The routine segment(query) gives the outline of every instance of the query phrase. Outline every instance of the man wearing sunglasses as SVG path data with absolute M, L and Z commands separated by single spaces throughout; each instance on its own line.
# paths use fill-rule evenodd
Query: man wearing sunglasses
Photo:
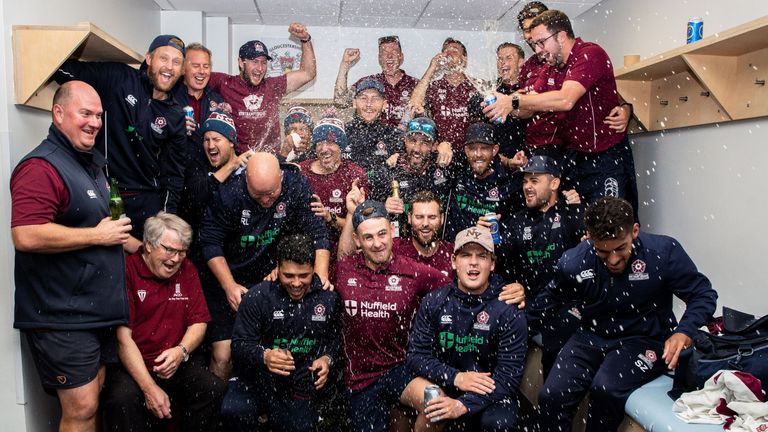
M 135 431 L 154 430 L 174 415 L 182 420 L 181 429 L 185 431 L 214 431 L 217 427 L 220 406 L 227 384 L 207 370 L 203 356 L 196 350 L 203 340 L 210 317 L 195 266 L 186 256 L 192 237 L 192 228 L 178 216 L 162 212 L 146 220 L 142 248 L 126 259 L 126 287 L 130 312 L 128 324 L 117 328 L 120 363 L 108 365 L 103 401 L 105 431 Z M 171 412 L 170 396 L 182 404 L 179 412 Z
M 568 17 L 560 11 L 550 10 L 539 14 L 531 23 L 531 43 L 538 57 L 548 64 L 545 74 L 539 75 L 539 81 L 546 79 L 544 86 L 537 89 L 537 94 L 515 93 L 509 96 L 498 94 L 498 102 L 484 109 L 487 118 L 505 118 L 510 114 L 524 117 L 536 112 L 558 112 L 560 116 L 555 124 L 566 148 L 567 174 L 584 197 L 586 202 L 592 202 L 603 196 L 626 196 L 637 209 L 637 195 L 633 157 L 624 131 L 619 131 L 602 121 L 619 101 L 612 65 L 606 52 L 596 44 L 585 42 L 575 37 Z
M 407 74 L 400 68 L 404 60 L 401 44 L 398 36 L 385 36 L 378 39 L 378 61 L 382 69 L 382 73 L 366 76 L 360 79 L 352 86 L 355 90 L 365 79 L 373 79 L 381 83 L 385 90 L 384 95 L 387 103 L 385 114 L 381 121 L 390 126 L 397 127 L 401 121 L 412 92 L 419 80 Z M 347 48 L 344 52 L 337 77 L 334 93 L 334 102 L 338 105 L 344 107 L 349 106 L 352 100 L 353 94 L 347 87 L 347 80 L 349 69 L 360 60 L 360 50 L 356 48 Z

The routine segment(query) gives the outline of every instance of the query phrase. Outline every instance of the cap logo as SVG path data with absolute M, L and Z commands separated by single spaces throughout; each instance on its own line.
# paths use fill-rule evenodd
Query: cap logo
M 466 232 L 466 236 L 475 239 L 479 239 L 482 234 L 480 231 L 475 228 L 471 228 Z

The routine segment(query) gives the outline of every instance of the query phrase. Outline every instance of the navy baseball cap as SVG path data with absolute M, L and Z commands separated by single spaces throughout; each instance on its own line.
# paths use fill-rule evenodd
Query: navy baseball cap
M 373 200 L 366 200 L 356 207 L 352 217 L 353 228 L 356 229 L 363 222 L 369 219 L 380 218 L 385 218 L 389 220 L 388 213 L 382 202 Z
M 466 132 L 465 144 L 480 143 L 492 145 L 495 145 L 493 130 L 493 126 L 487 123 L 481 122 L 470 124 Z
M 385 96 L 385 90 L 384 86 L 380 81 L 373 79 L 368 78 L 363 80 L 355 86 L 355 96 L 356 96 L 365 90 L 370 89 L 374 89 L 378 91 L 382 96 Z
M 185 56 L 185 45 L 182 39 L 174 35 L 159 35 L 153 40 L 148 49 L 148 53 L 152 53 L 156 49 L 160 47 L 167 46 L 172 47 L 178 49 Z
M 537 155 L 539 156 L 532 156 L 526 166 L 521 169 L 522 172 L 527 173 L 539 173 L 550 174 L 556 177 L 560 177 L 561 173 L 561 170 L 556 161 L 552 157 Z
M 435 123 L 431 119 L 424 117 L 413 118 L 407 125 L 406 135 L 412 135 L 410 134 L 420 133 L 424 135 L 432 141 L 435 141 L 437 128 Z
M 256 40 L 252 40 L 247 42 L 240 47 L 239 52 L 239 58 L 244 59 L 253 60 L 259 57 L 266 57 L 270 62 L 273 58 L 269 56 L 268 50 L 265 44 L 260 41 Z

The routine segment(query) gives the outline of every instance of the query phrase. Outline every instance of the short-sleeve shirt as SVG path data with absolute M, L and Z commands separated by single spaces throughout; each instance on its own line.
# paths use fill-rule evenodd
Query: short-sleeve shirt
M 69 203 L 69 191 L 55 168 L 49 163 L 43 159 L 37 158 L 31 158 L 21 163 L 16 169 L 15 174 L 11 179 L 11 189 L 13 202 L 12 211 L 11 227 L 30 225 L 39 225 L 53 222 L 58 215 L 62 214 L 67 210 Z
M 430 83 L 427 92 L 426 101 L 437 128 L 439 140 L 451 142 L 454 151 L 460 151 L 464 147 L 467 129 L 470 123 L 469 108 L 469 101 L 477 91 L 466 79 L 455 87 L 444 77 Z
M 554 146 L 563 144 L 562 135 L 566 116 L 566 112 L 537 112 L 527 122 L 525 133 L 525 145 L 529 150 L 546 146 Z M 550 91 L 559 90 L 562 86 L 556 86 L 556 79 L 554 75 L 558 73 L 563 74 L 561 70 L 549 67 L 546 62 L 542 62 L 538 57 L 532 56 L 526 61 L 521 69 L 519 83 L 522 91 L 529 92 L 544 93 Z
M 385 89 L 385 98 L 387 102 L 386 115 L 382 117 L 382 123 L 392 126 L 397 127 L 401 120 L 406 106 L 409 102 L 412 93 L 419 80 L 407 74 L 401 69 L 403 74 L 401 78 L 394 86 L 389 83 L 383 73 L 366 76 L 359 79 L 354 85 L 355 87 L 362 81 L 366 79 L 373 79 L 382 83 Z
M 619 101 L 615 78 L 612 64 L 608 55 L 599 45 L 576 38 L 574 45 L 564 67 L 565 75 L 554 71 L 555 85 L 560 89 L 565 81 L 575 81 L 580 83 L 587 91 L 567 114 L 563 137 L 569 149 L 590 153 L 602 152 L 612 147 L 624 138 L 626 132 L 619 132 L 612 129 L 603 122 L 613 108 L 617 106 Z
M 209 82 L 209 87 L 217 91 L 232 108 L 237 134 L 237 141 L 236 150 L 238 154 L 242 153 L 250 149 L 277 154 L 281 147 L 280 135 L 282 126 L 279 119 L 279 110 L 280 102 L 287 91 L 287 77 L 283 75 L 278 77 L 266 77 L 256 86 L 249 85 L 238 75 L 229 75 L 221 73 L 213 72 Z
M 129 326 L 132 331 L 132 338 L 138 347 L 149 370 L 155 365 L 154 359 L 164 351 L 175 346 L 181 341 L 188 327 L 197 323 L 205 323 L 211 320 L 203 294 L 197 271 L 194 265 L 189 259 L 185 259 L 177 273 L 165 280 L 155 277 L 142 257 L 143 248 L 126 258 L 126 286 L 130 311 Z

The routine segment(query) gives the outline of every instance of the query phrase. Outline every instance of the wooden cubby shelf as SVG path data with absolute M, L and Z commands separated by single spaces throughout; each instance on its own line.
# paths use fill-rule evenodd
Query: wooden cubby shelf
M 633 104 L 635 117 L 643 129 L 631 128 L 631 132 L 652 131 L 768 116 L 768 89 L 765 84 L 768 74 L 768 15 L 734 28 L 712 35 L 701 40 L 655 56 L 615 72 L 618 91 L 625 100 Z
M 50 110 L 53 95 L 58 86 L 55 82 L 50 81 L 51 76 L 66 59 L 73 58 L 88 61 L 109 61 L 122 62 L 138 68 L 144 57 L 91 23 L 85 22 L 74 26 L 49 26 L 15 25 L 12 30 L 14 61 L 14 82 L 16 103 L 45 110 Z

